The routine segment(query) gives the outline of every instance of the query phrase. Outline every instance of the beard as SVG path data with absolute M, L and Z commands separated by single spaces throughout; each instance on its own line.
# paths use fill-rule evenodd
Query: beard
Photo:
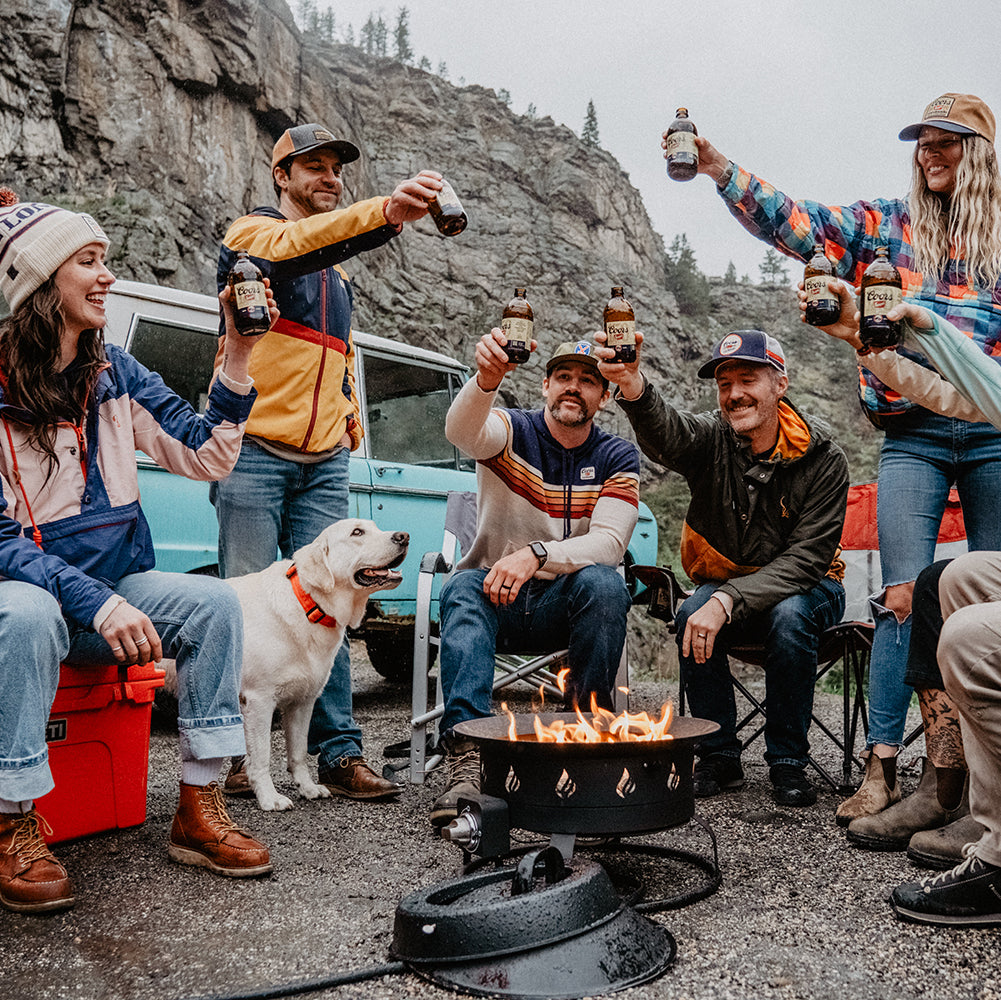
M 566 427 L 576 427 L 584 425 L 593 418 L 594 413 L 588 411 L 586 404 L 579 397 L 563 395 L 548 406 L 549 412 L 558 423 Z M 571 410 L 562 405 L 568 400 L 573 400 L 579 408 Z

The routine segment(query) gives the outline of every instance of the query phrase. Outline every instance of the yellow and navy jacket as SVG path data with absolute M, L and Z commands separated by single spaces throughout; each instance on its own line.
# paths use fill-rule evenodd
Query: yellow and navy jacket
M 351 337 L 352 287 L 339 263 L 361 252 L 381 246 L 401 230 L 386 221 L 384 214 L 385 197 L 375 197 L 338 210 L 289 222 L 276 208 L 261 207 L 231 224 L 221 246 L 217 274 L 218 289 L 222 290 L 239 250 L 245 250 L 270 281 L 281 317 L 253 352 L 249 371 L 259 395 L 247 426 L 247 433 L 308 454 L 333 450 L 346 430 L 350 435 L 352 450 L 360 443 L 363 433 L 354 378 L 354 351 Z M 222 366 L 222 340 L 215 367 Z
M 473 543 L 458 565 L 459 569 L 488 567 L 504 556 L 535 541 L 544 541 L 550 557 L 536 577 L 551 580 L 593 564 L 617 566 L 623 557 L 638 516 L 639 455 L 634 445 L 593 425 L 586 441 L 576 448 L 564 448 L 547 429 L 543 411 L 493 408 L 496 393 L 481 390 L 475 377 L 464 386 L 451 405 L 446 418 L 446 437 L 477 462 L 477 532 Z
M 697 415 L 670 407 L 648 381 L 643 395 L 635 402 L 617 398 L 636 433 L 639 445 L 646 456 L 685 477 L 692 496 L 682 531 L 681 554 L 684 571 L 698 584 L 715 583 L 733 598 L 733 621 L 767 610 L 786 597 L 809 590 L 826 576 L 841 582 L 845 567 L 839 555 L 849 482 L 847 461 L 841 449 L 816 422 L 806 418 L 784 397 L 779 403 L 779 439 L 771 454 L 763 459 L 752 454 L 749 445 L 735 434 L 718 410 Z

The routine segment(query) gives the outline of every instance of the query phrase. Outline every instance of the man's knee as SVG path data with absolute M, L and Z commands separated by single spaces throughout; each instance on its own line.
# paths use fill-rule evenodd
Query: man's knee
M 601 605 L 607 615 L 625 615 L 631 604 L 630 596 L 622 576 L 615 568 L 603 565 L 594 565 L 583 568 L 572 575 L 574 593 L 586 599 L 588 603 Z
M 997 692 L 1001 687 L 1001 604 L 991 603 L 960 608 L 947 618 L 943 626 L 938 645 L 938 660 L 946 690 L 956 700 L 966 703 L 971 689 Z

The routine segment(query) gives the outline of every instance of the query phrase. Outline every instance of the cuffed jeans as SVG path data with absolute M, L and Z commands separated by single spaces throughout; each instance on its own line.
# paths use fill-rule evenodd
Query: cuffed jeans
M 725 625 L 717 635 L 711 656 L 703 665 L 680 652 L 688 618 L 711 598 L 718 586 L 705 583 L 683 602 L 676 615 L 681 675 L 693 716 L 717 722 L 721 729 L 700 741 L 700 757 L 715 753 L 740 758 L 742 746 L 736 731 L 736 702 L 730 674 L 728 652 L 735 645 L 764 643 L 767 712 L 764 733 L 766 750 L 764 756 L 769 765 L 788 764 L 804 768 L 808 761 L 809 745 L 807 736 L 811 721 L 819 644 L 822 633 L 842 619 L 845 603 L 844 587 L 826 577 L 805 594 L 794 595 L 736 625 Z
M 497 652 L 534 650 L 544 652 L 567 648 L 570 672 L 566 701 L 588 709 L 592 692 L 601 707 L 612 708 L 611 693 L 623 649 L 630 598 L 623 579 L 614 568 L 595 564 L 551 581 L 530 579 L 509 606 L 496 607 L 482 591 L 487 569 L 470 569 L 455 573 L 440 592 L 441 675 L 445 705 L 440 731 L 447 734 L 458 722 L 491 715 L 495 656 Z
M 239 601 L 231 587 L 211 577 L 150 571 L 124 577 L 115 587 L 116 592 L 149 617 L 162 641 L 164 656 L 177 660 L 180 747 L 183 760 L 212 759 L 246 752 L 239 703 L 239 682 L 242 659 L 243 623 Z M 99 665 L 115 662 L 107 642 L 97 633 L 64 619 L 57 601 L 49 593 L 33 585 L 5 579 L 0 582 L 0 798 L 16 801 L 40 798 L 54 787 L 45 738 L 46 723 L 58 688 L 60 662 Z
M 329 525 L 349 515 L 349 452 L 346 447 L 327 460 L 312 464 L 296 463 L 273 455 L 246 438 L 234 470 L 227 478 L 213 484 L 211 494 L 219 522 L 219 570 L 224 578 L 262 571 L 278 557 L 291 558 L 296 549 L 312 542 Z M 313 708 L 308 740 L 308 752 L 320 755 L 320 763 L 331 767 L 340 758 L 362 755 L 362 733 L 353 717 L 349 646 L 346 637 L 334 658 L 331 673 Z
M 938 656 L 946 691 L 960 712 L 964 751 L 969 769 L 969 796 L 971 816 L 986 828 L 974 851 L 984 862 L 1001 867 L 1001 553 L 976 552 L 954 559 L 943 571 L 940 582 L 940 595 L 944 623 L 938 648 Z
M 955 483 L 961 500 L 970 550 L 1001 550 L 1001 519 L 997 514 L 1001 485 L 1001 434 L 989 424 L 968 422 L 927 413 L 910 417 L 897 429 L 891 424 L 882 447 L 879 466 L 877 512 L 883 588 L 915 581 L 920 571 L 933 561 L 937 538 L 950 487 Z M 878 743 L 901 746 L 912 690 L 905 682 L 911 627 L 910 616 L 902 623 L 883 605 L 881 597 L 872 601 L 875 625 L 870 666 L 868 747 Z

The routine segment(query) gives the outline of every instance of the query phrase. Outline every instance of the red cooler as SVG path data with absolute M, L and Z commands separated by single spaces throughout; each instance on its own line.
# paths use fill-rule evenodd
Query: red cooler
M 55 789 L 37 801 L 37 809 L 54 831 L 46 840 L 53 843 L 112 829 L 138 825 L 145 821 L 151 709 L 156 689 L 164 685 L 165 673 L 152 663 L 125 668 L 114 665 L 98 667 L 61 666 L 59 686 L 45 732 Z

